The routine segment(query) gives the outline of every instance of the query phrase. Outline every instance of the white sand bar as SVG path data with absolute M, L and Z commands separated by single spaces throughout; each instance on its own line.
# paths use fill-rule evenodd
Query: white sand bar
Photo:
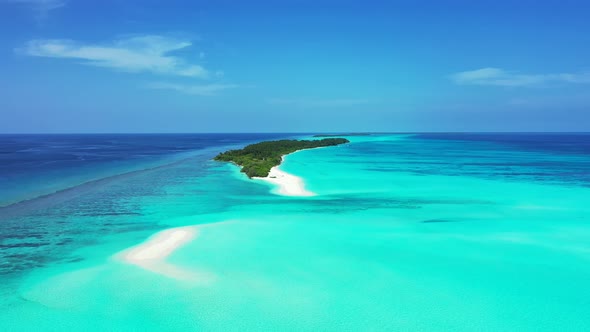
M 193 226 L 169 229 L 159 232 L 152 236 L 144 242 L 136 246 L 130 248 L 116 255 L 117 258 L 127 263 L 135 265 L 150 271 L 170 277 L 180 279 L 184 279 L 192 277 L 192 273 L 181 269 L 181 268 L 165 262 L 165 259 L 177 249 L 196 237 L 198 233 L 197 227 Z
M 299 177 L 280 170 L 275 165 L 270 171 L 268 177 L 254 177 L 254 179 L 262 180 L 277 185 L 278 187 L 277 193 L 281 195 L 290 196 L 314 196 L 314 193 L 305 189 L 303 179 Z

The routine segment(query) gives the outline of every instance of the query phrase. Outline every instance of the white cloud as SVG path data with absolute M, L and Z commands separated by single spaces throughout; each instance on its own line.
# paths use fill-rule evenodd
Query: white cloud
M 288 99 L 276 98 L 267 100 L 267 103 L 274 105 L 287 105 L 299 107 L 304 108 L 311 108 L 334 107 L 343 107 L 359 105 L 372 103 L 372 100 L 362 99 L 314 99 L 302 98 Z
M 26 54 L 32 56 L 81 60 L 83 64 L 109 68 L 130 72 L 147 72 L 188 77 L 207 78 L 209 73 L 206 69 L 199 65 L 191 64 L 176 56 L 170 55 L 171 52 L 185 49 L 193 44 L 188 41 L 153 35 L 145 35 L 121 39 L 105 44 L 88 44 L 67 40 L 33 40 L 28 42 L 22 51 Z
M 533 86 L 551 82 L 558 83 L 590 83 L 590 72 L 579 73 L 541 74 L 522 74 L 510 72 L 497 68 L 492 68 L 488 67 L 470 71 L 461 72 L 451 75 L 451 78 L 455 83 L 463 85 L 483 85 L 506 86 Z
M 193 95 L 206 96 L 212 96 L 217 94 L 222 91 L 239 87 L 239 85 L 233 84 L 214 84 L 192 85 L 177 84 L 171 83 L 161 82 L 157 82 L 146 85 L 148 88 L 162 90 L 172 90 L 184 93 Z

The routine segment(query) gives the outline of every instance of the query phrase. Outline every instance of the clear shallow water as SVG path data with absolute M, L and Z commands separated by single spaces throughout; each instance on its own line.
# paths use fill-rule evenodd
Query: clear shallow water
M 590 329 L 590 231 L 589 154 L 590 135 L 526 135 L 420 134 L 353 137 L 350 145 L 303 151 L 288 156 L 282 169 L 305 178 L 308 189 L 318 193 L 318 197 L 295 198 L 272 195 L 269 185 L 245 179 L 234 166 L 212 162 L 209 150 L 182 161 L 104 181 L 61 199 L 57 198 L 22 209 L 1 221 L 2 272 L 0 329 L 15 331 L 72 329 L 166 331 L 191 330 L 214 331 L 330 330 L 493 331 L 578 331 Z M 167 261 L 199 275 L 191 281 L 168 278 L 119 262 L 112 256 L 165 228 L 200 224 L 197 238 L 171 255 Z

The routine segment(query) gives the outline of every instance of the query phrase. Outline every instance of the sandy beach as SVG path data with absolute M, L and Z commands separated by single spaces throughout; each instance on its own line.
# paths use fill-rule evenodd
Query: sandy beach
M 116 258 L 129 264 L 135 265 L 155 273 L 161 274 L 172 278 L 181 279 L 191 278 L 194 273 L 182 269 L 166 262 L 166 258 L 179 248 L 196 237 L 199 233 L 195 226 L 183 227 L 168 229 L 155 234 L 139 245 L 132 247 L 116 255 Z
M 277 165 L 270 170 L 268 177 L 254 177 L 254 179 L 265 181 L 274 184 L 278 186 L 277 193 L 281 195 L 290 196 L 314 196 L 314 193 L 305 189 L 303 179 L 297 176 L 290 174 L 279 169 Z

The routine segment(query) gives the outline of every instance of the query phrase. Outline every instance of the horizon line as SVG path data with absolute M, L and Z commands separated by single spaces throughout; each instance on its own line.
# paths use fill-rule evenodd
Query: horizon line
M 468 134 L 501 134 L 505 133 L 524 134 L 541 134 L 545 133 L 549 134 L 553 133 L 574 134 L 590 134 L 590 130 L 586 131 L 337 131 L 331 132 L 327 131 L 309 132 L 85 132 L 87 133 L 79 132 L 1 132 L 0 136 L 13 135 L 172 135 L 195 134 L 214 134 L 216 135 L 231 134 L 316 134 L 340 135 L 343 136 L 354 134 L 457 134 L 461 133 Z

